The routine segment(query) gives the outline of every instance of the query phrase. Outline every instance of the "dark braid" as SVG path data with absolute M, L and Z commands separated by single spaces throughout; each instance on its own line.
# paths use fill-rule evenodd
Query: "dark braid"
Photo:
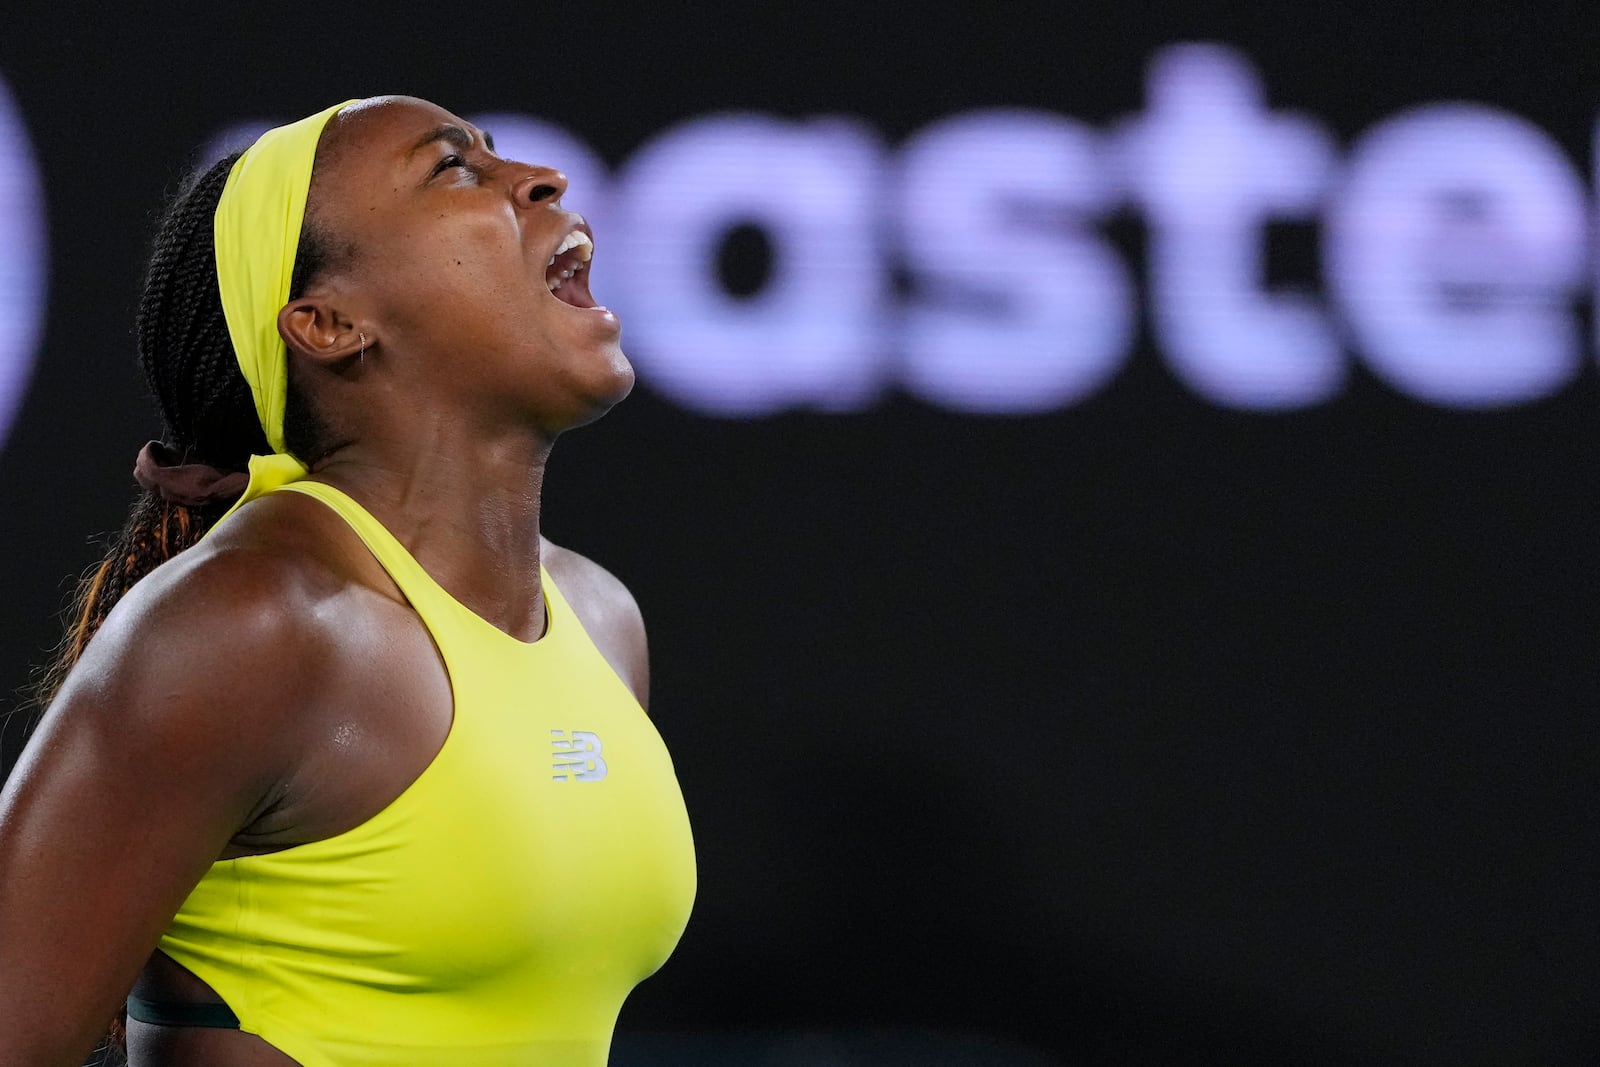
M 217 279 L 213 231 L 215 210 L 236 155 L 222 160 L 202 174 L 178 197 L 158 231 L 137 319 L 140 364 L 163 417 L 169 443 L 189 460 L 231 470 L 243 469 L 250 455 L 270 451 L 258 421 L 249 387 L 239 370 L 223 313 Z
M 164 423 L 164 441 L 188 461 L 228 470 L 244 470 L 251 455 L 271 452 L 256 412 L 251 391 L 240 370 L 223 313 L 216 271 L 213 218 L 236 153 L 197 174 L 178 194 L 158 228 L 137 317 L 137 344 L 140 362 Z M 110 542 L 105 559 L 82 578 L 67 612 L 65 634 L 52 663 L 41 675 L 35 694 L 37 709 L 47 706 L 114 606 L 143 576 L 195 543 L 228 510 L 225 503 L 195 508 L 169 503 L 151 490 L 138 495 L 121 532 Z M 284 433 L 289 450 L 309 464 L 324 455 L 326 434 L 308 400 L 290 380 Z M 292 275 L 291 296 L 297 296 L 329 263 L 328 243 L 309 221 L 303 228 Z M 117 1014 L 92 1062 L 103 1065 L 124 1064 L 124 1014 Z
M 271 451 L 258 419 L 251 391 L 240 370 L 223 313 L 216 271 L 213 218 L 237 153 L 196 174 L 182 187 L 158 227 L 137 316 L 137 345 L 140 363 L 163 420 L 165 443 L 188 463 L 201 463 L 224 470 L 244 470 L 250 456 Z M 110 542 L 104 560 L 81 578 L 64 618 L 65 633 L 51 663 L 38 676 L 24 722 L 25 734 L 33 727 L 115 605 L 141 579 L 169 559 L 195 544 L 227 510 L 226 503 L 193 507 L 170 503 L 151 490 L 137 496 L 121 531 Z M 309 465 L 331 451 L 333 439 L 291 373 L 287 385 L 284 433 L 288 450 Z M 302 227 L 291 279 L 291 300 L 332 264 L 334 247 L 308 217 Z M 125 1067 L 125 1012 L 117 1013 L 88 1063 L 99 1067 Z M 336 246 L 341 261 L 353 255 L 354 248 Z
M 158 228 L 137 317 L 137 341 L 140 363 L 163 420 L 165 442 L 188 461 L 228 470 L 244 470 L 251 455 L 271 452 L 256 412 L 251 391 L 240 370 L 223 313 L 216 271 L 213 218 L 236 153 L 196 175 L 179 193 Z M 110 543 L 105 559 L 81 579 L 66 619 L 66 632 L 53 663 L 43 673 L 37 692 L 39 707 L 47 705 L 113 607 L 144 575 L 197 542 L 227 510 L 227 503 L 193 508 L 168 502 L 152 491 L 144 491 L 135 501 L 122 530 Z M 288 449 L 308 463 L 322 456 L 324 432 L 310 405 L 290 381 L 285 430 Z M 328 264 L 327 242 L 309 222 L 302 230 L 292 277 L 291 296 L 298 295 Z

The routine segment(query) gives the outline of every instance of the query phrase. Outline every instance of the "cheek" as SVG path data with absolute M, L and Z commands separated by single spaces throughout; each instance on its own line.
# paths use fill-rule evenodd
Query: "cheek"
M 392 315 L 403 321 L 439 317 L 452 322 L 481 324 L 485 318 L 520 317 L 539 296 L 533 289 L 534 278 L 520 247 L 508 247 L 504 242 L 474 241 L 453 234 L 449 240 L 416 241 L 388 256 L 370 280 L 380 287 Z
M 451 234 L 452 239 L 425 246 L 409 265 L 424 286 L 430 281 L 440 289 L 467 296 L 476 293 L 500 294 L 528 288 L 531 273 L 522 249 L 486 235 L 481 240 Z

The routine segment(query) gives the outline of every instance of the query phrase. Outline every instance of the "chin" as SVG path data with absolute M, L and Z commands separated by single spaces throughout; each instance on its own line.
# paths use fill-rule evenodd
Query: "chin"
M 608 372 L 596 391 L 596 401 L 606 409 L 626 398 L 630 394 L 635 383 L 635 372 L 630 361 L 617 344 L 607 346 L 605 354 L 608 358 Z
M 557 432 L 588 424 L 596 420 L 629 395 L 635 383 L 635 373 L 630 362 L 617 345 L 608 345 L 605 353 L 606 359 L 593 376 L 576 383 L 575 395 L 581 398 L 581 406 L 557 428 Z

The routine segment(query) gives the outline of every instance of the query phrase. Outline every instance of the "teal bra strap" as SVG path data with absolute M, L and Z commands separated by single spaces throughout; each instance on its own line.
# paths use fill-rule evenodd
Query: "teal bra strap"
M 127 1013 L 130 1018 L 150 1024 L 170 1026 L 239 1029 L 239 1019 L 225 1003 L 190 1003 L 166 1001 L 152 1001 L 130 995 L 127 999 Z

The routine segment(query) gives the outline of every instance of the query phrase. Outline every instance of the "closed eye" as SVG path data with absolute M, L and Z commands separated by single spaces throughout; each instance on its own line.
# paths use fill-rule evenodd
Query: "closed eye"
M 458 167 L 468 167 L 467 162 L 464 157 L 458 154 L 451 154 L 441 159 L 430 172 L 430 177 L 436 176 L 447 170 Z

